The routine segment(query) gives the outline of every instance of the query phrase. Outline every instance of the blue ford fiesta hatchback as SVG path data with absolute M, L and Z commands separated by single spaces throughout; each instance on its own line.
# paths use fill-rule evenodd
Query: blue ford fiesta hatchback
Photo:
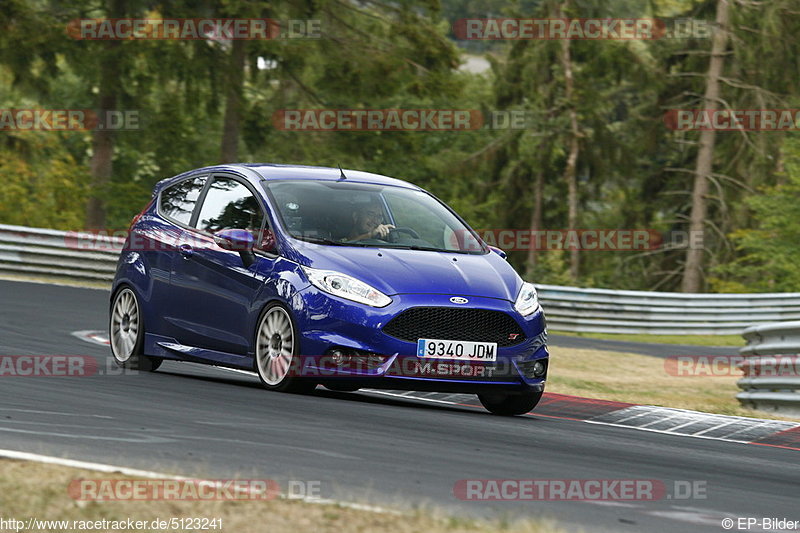
M 266 389 L 305 393 L 320 384 L 334 390 L 354 391 L 364 387 L 390 389 L 474 393 L 492 414 L 515 415 L 531 411 L 543 394 L 548 362 L 544 316 L 532 284 L 524 282 L 506 261 L 503 252 L 486 246 L 456 213 L 424 190 L 401 180 L 363 172 L 328 168 L 254 164 L 205 167 L 158 182 L 152 200 L 134 220 L 118 264 L 111 297 L 110 336 L 113 358 L 123 367 L 154 371 L 165 358 L 256 371 Z

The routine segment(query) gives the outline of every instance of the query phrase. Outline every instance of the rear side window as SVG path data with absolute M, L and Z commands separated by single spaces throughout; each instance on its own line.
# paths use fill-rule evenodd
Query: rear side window
M 244 229 L 256 232 L 260 230 L 264 216 L 258 202 L 249 189 L 239 182 L 233 179 L 224 177 L 216 177 L 210 186 L 200 211 L 197 223 L 198 229 L 212 233 L 224 229 Z
M 195 205 L 205 183 L 206 177 L 197 177 L 186 180 L 167 188 L 161 193 L 159 206 L 161 214 L 177 222 L 188 225 L 190 222 Z

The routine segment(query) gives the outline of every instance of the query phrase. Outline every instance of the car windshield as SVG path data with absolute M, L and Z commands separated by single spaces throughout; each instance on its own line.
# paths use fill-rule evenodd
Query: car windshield
M 422 191 L 399 187 L 338 181 L 286 180 L 266 184 L 283 226 L 290 235 L 298 239 L 325 245 L 394 248 L 477 254 L 487 253 L 485 247 L 453 213 L 431 195 Z

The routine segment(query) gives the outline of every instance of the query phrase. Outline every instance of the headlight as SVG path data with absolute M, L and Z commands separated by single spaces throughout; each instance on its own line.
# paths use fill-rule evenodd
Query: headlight
M 357 279 L 335 271 L 316 269 L 303 266 L 302 269 L 314 286 L 328 293 L 347 299 L 375 307 L 384 307 L 391 303 L 392 299 L 369 285 Z
M 539 307 L 537 292 L 533 284 L 531 283 L 525 282 L 522 287 L 514 305 L 515 309 L 523 316 L 527 316 L 536 311 Z

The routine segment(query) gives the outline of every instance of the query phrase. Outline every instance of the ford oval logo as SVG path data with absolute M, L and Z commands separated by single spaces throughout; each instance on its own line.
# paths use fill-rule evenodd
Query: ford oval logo
M 464 304 L 468 303 L 469 300 L 467 298 L 459 297 L 451 297 L 449 301 L 455 304 Z

